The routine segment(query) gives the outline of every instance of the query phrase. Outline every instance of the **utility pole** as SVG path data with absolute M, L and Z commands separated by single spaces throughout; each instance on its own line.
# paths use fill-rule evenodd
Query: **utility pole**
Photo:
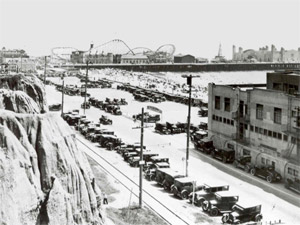
M 191 97 L 192 79 L 194 77 L 200 77 L 198 76 L 186 75 L 182 75 L 182 77 L 187 78 L 187 85 L 189 85 L 189 92 L 188 107 L 187 128 L 187 136 L 186 153 L 186 177 L 188 177 L 188 171 L 189 153 L 189 147 L 190 135 L 190 131 L 191 109 Z
M 64 109 L 63 111 L 64 107 L 64 75 L 65 75 L 63 72 L 62 77 L 62 103 L 61 112 L 61 116 L 63 116 L 63 115 Z
M 86 73 L 85 86 L 85 90 L 84 105 L 84 113 L 85 115 L 86 107 L 86 103 L 87 91 L 87 87 L 88 73 L 89 59 L 89 57 L 86 62 Z
M 143 168 L 143 144 L 144 128 L 144 108 L 142 108 L 142 112 L 141 127 L 141 138 L 140 143 L 141 141 L 140 159 L 140 169 L 139 186 L 139 207 L 142 208 L 142 184 Z
M 44 60 L 45 58 L 45 62 L 44 75 L 44 85 L 46 85 L 46 69 L 47 63 L 46 59 L 47 61 L 47 56 L 45 56 Z
M 297 153 L 296 151 L 297 159 L 299 159 L 300 157 L 300 107 L 298 106 L 299 107 L 295 107 L 297 115 L 296 116 L 296 126 L 295 126 L 297 130 L 297 138 L 296 142 L 297 146 Z
M 144 108 L 142 108 L 142 112 L 141 125 L 140 127 L 134 127 L 131 129 L 141 129 L 140 147 L 141 148 L 140 153 L 140 163 L 139 161 L 140 168 L 139 185 L 139 208 L 142 208 L 142 190 L 143 190 L 142 186 L 143 170 L 143 166 L 145 163 L 143 159 L 143 152 L 144 146 L 143 142 L 144 136 L 144 128 L 148 128 L 152 126 L 144 126 Z

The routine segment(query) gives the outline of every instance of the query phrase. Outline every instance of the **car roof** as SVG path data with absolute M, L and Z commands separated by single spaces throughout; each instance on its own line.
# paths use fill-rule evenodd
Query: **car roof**
M 162 157 L 158 155 L 159 156 L 152 156 L 151 159 L 169 159 L 166 157 Z
M 254 202 L 252 198 L 250 202 L 249 199 L 239 199 L 239 202 L 235 205 L 237 205 L 243 208 L 250 208 L 258 206 L 262 207 L 261 206 L 261 204 L 257 202 Z
M 169 166 L 171 164 L 164 162 L 158 162 L 160 163 L 156 163 L 156 165 L 161 166 Z
M 103 137 L 107 137 L 116 138 L 116 136 L 107 134 L 102 134 Z
M 237 196 L 239 195 L 235 192 L 231 191 L 219 191 L 217 192 L 216 193 L 216 194 L 222 197 L 226 197 Z
M 226 184 L 226 183 L 215 180 L 211 180 L 213 181 L 206 182 L 203 184 L 209 187 L 215 187 L 228 186 L 228 184 Z
M 183 183 L 189 182 L 193 182 L 196 181 L 194 178 L 190 177 L 185 177 L 181 178 L 178 178 L 174 179 L 176 180 Z
M 203 130 L 200 130 L 194 133 L 204 135 L 208 134 L 207 133 L 207 132 Z

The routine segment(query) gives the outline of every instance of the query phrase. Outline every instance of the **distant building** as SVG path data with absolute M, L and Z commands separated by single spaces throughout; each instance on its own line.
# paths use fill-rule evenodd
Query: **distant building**
M 199 57 L 197 58 L 196 59 L 196 63 L 208 63 L 208 59 Z
M 121 63 L 121 59 L 122 55 L 120 54 L 116 54 L 114 55 L 113 56 L 113 63 L 116 64 L 120 64 Z
M 21 58 L 19 59 L 24 58 L 29 58 L 29 57 L 25 51 L 25 50 L 20 49 L 6 50 L 4 46 L 1 51 L 0 49 L 0 63 L 7 63 L 9 60 L 14 59 Z
M 174 63 L 194 63 L 196 62 L 195 57 L 189 54 L 185 55 L 183 55 L 179 54 L 179 55 L 174 56 Z
M 84 63 L 84 51 L 73 51 L 71 54 L 71 63 L 77 64 L 81 64 Z
M 135 54 L 137 55 L 122 55 L 121 60 L 121 64 L 144 64 L 149 63 L 149 60 L 147 56 L 145 55 L 139 54 Z
M 243 155 L 251 155 L 251 163 L 260 166 L 272 166 L 281 174 L 284 179 L 289 178 L 299 178 L 300 166 L 300 116 L 296 108 L 300 106 L 300 71 L 285 72 L 279 72 L 267 73 L 267 89 L 257 88 L 242 89 L 229 86 L 221 85 L 209 84 L 208 124 L 209 136 L 216 148 L 230 148 L 235 150 L 236 157 Z
M 112 64 L 113 62 L 113 55 L 112 53 L 102 54 L 104 53 L 98 54 L 97 53 L 92 55 L 88 55 L 84 56 L 86 57 L 86 60 L 88 56 L 90 62 L 96 64 Z
M 281 62 L 283 63 L 288 62 L 292 62 L 299 63 L 300 61 L 300 48 L 297 49 L 299 50 L 285 50 L 283 47 L 279 52 L 274 45 L 272 45 L 270 50 L 268 46 L 264 47 L 258 49 L 260 50 L 247 49 L 249 50 L 243 50 L 240 46 L 237 53 L 235 48 L 237 47 L 233 46 L 233 53 L 232 60 L 236 62 Z

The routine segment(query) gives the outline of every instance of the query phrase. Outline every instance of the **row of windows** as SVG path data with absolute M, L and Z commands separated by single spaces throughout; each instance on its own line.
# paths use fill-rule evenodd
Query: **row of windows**
M 226 98 L 225 96 L 224 101 L 224 111 L 230 112 L 231 107 L 230 102 L 230 98 Z M 221 108 L 221 97 L 219 96 L 215 96 L 215 109 L 216 109 L 220 110 Z
M 274 107 L 274 123 L 281 124 L 282 110 L 283 109 Z M 263 120 L 263 118 L 264 106 L 260 104 L 256 104 L 256 119 Z
M 219 122 L 224 122 L 222 123 L 227 124 L 233 126 L 234 126 L 234 121 L 230 119 L 227 119 L 227 118 L 214 115 L 212 115 L 212 119 Z
M 250 125 L 250 131 L 264 135 L 270 137 L 276 138 L 280 140 L 288 141 L 288 136 L 284 134 L 261 128 L 256 126 Z
M 288 167 L 288 174 L 295 176 L 298 176 L 299 172 L 299 171 L 292 168 Z
M 262 165 L 273 166 L 271 167 L 275 168 L 275 162 L 274 161 L 270 161 L 270 160 L 263 157 L 262 156 L 261 161 Z

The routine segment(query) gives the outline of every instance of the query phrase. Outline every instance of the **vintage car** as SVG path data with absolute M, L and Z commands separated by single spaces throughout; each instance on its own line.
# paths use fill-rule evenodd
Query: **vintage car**
M 122 144 L 122 142 L 121 138 L 119 138 L 114 135 L 110 135 L 110 137 L 107 137 L 105 142 L 104 143 L 104 147 L 108 150 L 114 150 Z
M 49 105 L 49 110 L 52 111 L 57 111 L 61 110 L 62 107 L 60 103 L 56 104 Z
M 160 119 L 160 115 L 156 114 L 158 115 L 151 115 L 147 112 L 145 112 L 144 115 L 144 122 L 149 123 L 155 123 L 159 121 Z M 141 122 L 142 118 L 142 114 L 136 114 L 138 115 L 134 115 L 133 118 L 135 120 L 140 120 Z
M 168 129 L 167 128 L 167 127 L 165 123 L 156 123 L 155 128 L 155 132 L 162 134 L 169 134 L 172 132 Z
M 81 106 L 81 108 L 89 109 L 90 107 L 90 103 L 88 102 L 84 103 L 82 103 Z
M 276 172 L 273 166 L 266 166 L 266 167 L 262 165 L 260 166 L 254 165 L 256 166 L 252 166 L 252 168 L 250 170 L 250 174 L 254 176 L 258 176 L 263 178 L 267 180 L 267 182 L 271 183 L 272 182 L 279 181 L 283 178 L 282 177 L 278 172 Z
M 219 192 L 215 192 L 213 197 L 209 200 L 205 200 L 202 205 L 202 209 L 204 212 L 208 212 L 211 216 L 216 216 L 220 214 L 233 212 L 232 211 L 232 207 L 238 202 L 239 198 L 239 196 L 234 193 L 227 191 L 223 191 Z
M 112 120 L 110 119 L 106 116 L 102 115 L 99 119 L 99 122 L 102 124 L 107 125 L 111 125 L 112 124 Z
M 300 180 L 296 178 L 293 179 L 293 180 L 289 178 L 286 181 L 285 186 L 286 188 L 291 190 L 299 194 L 300 194 Z
M 174 184 L 171 187 L 171 192 L 175 195 L 173 196 L 177 196 L 183 199 L 186 199 L 190 196 L 188 195 L 194 191 L 192 190 L 201 190 L 203 187 L 203 185 L 194 187 L 193 186 L 196 182 L 195 180 L 189 177 L 184 177 L 182 178 L 177 178 L 174 180 Z
M 182 132 L 181 129 L 176 126 L 176 124 L 168 122 L 166 122 L 166 126 L 169 131 L 170 129 L 171 134 L 177 134 Z
M 163 169 L 170 168 L 170 164 L 166 162 L 156 162 L 158 163 L 154 163 L 149 167 L 148 168 L 145 172 L 145 178 L 148 180 L 155 180 L 157 169 Z
M 207 117 L 208 115 L 208 108 L 204 107 L 200 107 L 199 112 L 198 110 L 198 115 L 202 117 Z
M 251 168 L 251 156 L 249 155 L 244 155 L 239 157 L 234 160 L 233 164 L 236 168 L 240 168 L 244 170 L 245 172 L 249 172 Z
M 207 130 L 208 128 L 208 124 L 205 122 L 200 122 L 199 127 L 199 128 L 203 130 Z
M 121 98 L 119 103 L 121 104 L 119 105 L 128 105 L 128 102 L 123 98 Z
M 234 161 L 235 155 L 235 150 L 229 148 L 219 149 L 215 148 L 211 151 L 211 155 L 214 159 L 215 158 L 222 160 L 225 163 L 230 162 L 228 163 L 232 163 Z
M 195 140 L 194 143 L 195 149 L 196 149 L 205 153 L 210 154 L 212 153 L 210 152 L 212 152 L 214 148 L 213 141 L 208 138 L 209 137 L 204 137 L 204 138 L 199 140 Z
M 174 180 L 177 178 L 181 178 L 185 176 L 184 175 L 180 173 L 169 168 L 165 168 L 161 169 L 158 169 L 156 170 L 155 179 L 157 183 L 163 186 L 164 190 L 169 191 L 170 191 L 171 186 L 174 184 Z
M 256 205 L 252 203 L 253 202 L 248 200 L 247 202 L 240 202 L 236 204 L 232 207 L 232 212 L 228 213 L 224 213 L 221 219 L 223 223 L 232 224 L 237 224 L 244 223 L 252 221 L 256 222 L 260 222 L 261 221 L 263 217 L 261 213 L 261 205 Z
M 194 203 L 195 205 L 200 207 L 202 205 L 205 200 L 209 200 L 214 199 L 216 191 L 217 192 L 224 191 L 228 191 L 229 189 L 229 185 L 220 184 L 219 182 L 212 184 L 204 184 L 202 189 L 201 190 L 190 193 L 189 198 L 189 202 L 192 203 L 194 198 Z
M 199 141 L 204 138 L 208 136 L 208 132 L 204 130 L 199 130 L 197 131 L 192 133 L 190 137 L 191 137 L 191 141 L 194 143 Z

